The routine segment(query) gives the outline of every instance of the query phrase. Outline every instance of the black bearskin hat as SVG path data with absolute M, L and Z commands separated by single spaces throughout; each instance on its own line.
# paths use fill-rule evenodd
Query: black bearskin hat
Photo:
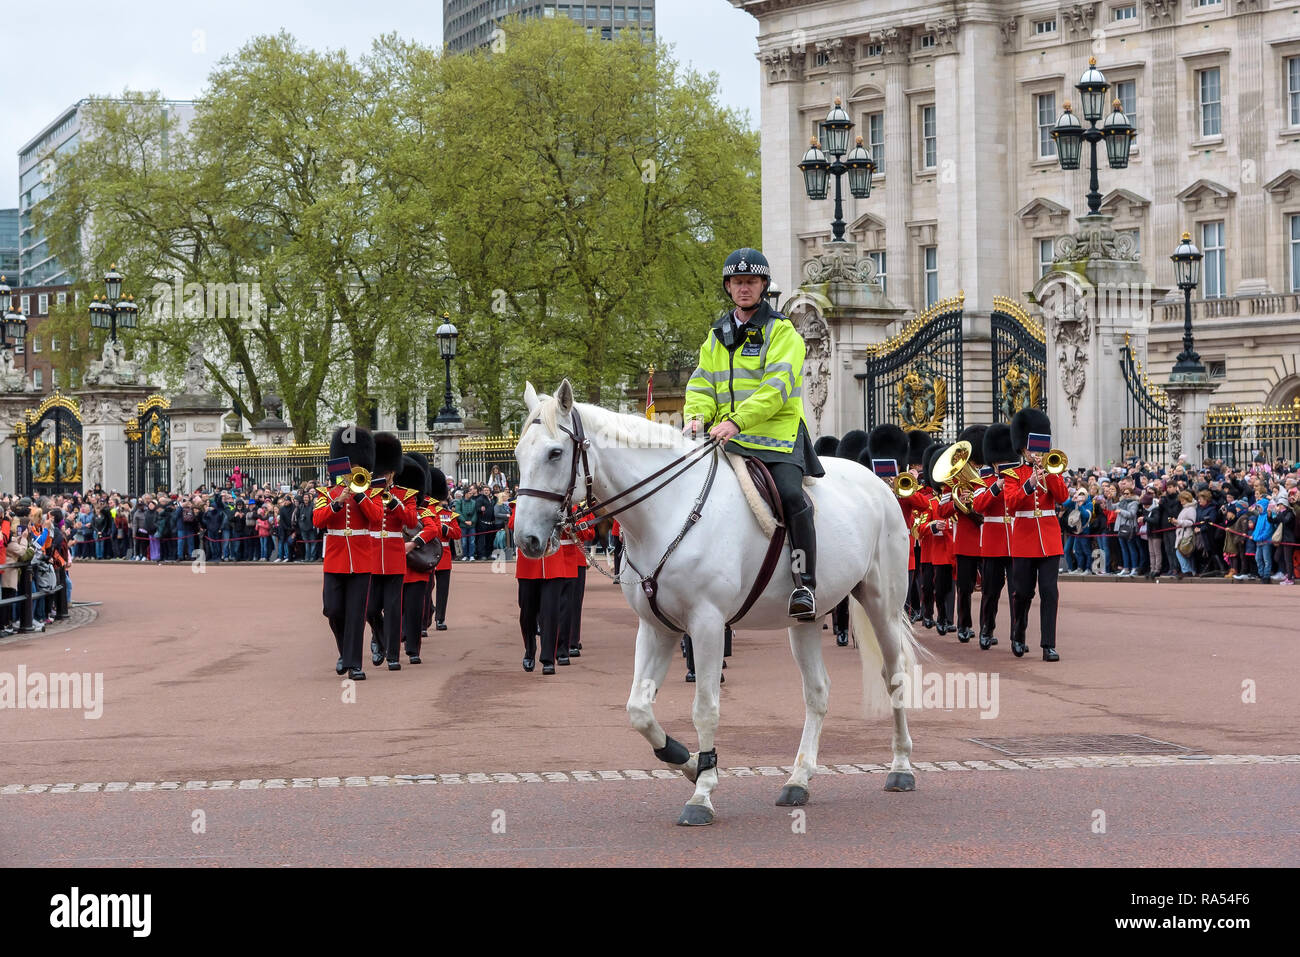
M 1023 408 L 1015 414 L 1010 425 L 1012 446 L 1018 452 L 1027 448 L 1028 438 L 1031 433 L 1051 434 L 1051 420 L 1046 414 L 1035 408 Z
M 388 473 L 397 473 L 403 467 L 403 455 L 401 443 L 396 435 L 386 432 L 379 432 L 374 435 L 375 451 L 375 466 L 372 471 L 377 475 L 382 475 Z
M 898 426 L 893 424 L 882 424 L 871 431 L 868 437 L 869 459 L 892 459 L 896 461 L 900 472 L 907 469 L 910 444 L 907 434 Z
M 396 472 L 392 485 L 406 489 L 410 489 L 423 494 L 427 484 L 427 476 L 426 471 L 417 460 L 408 455 L 403 457 L 401 468 Z
M 449 493 L 449 489 L 446 476 L 440 469 L 431 466 L 428 470 L 429 480 L 429 488 L 428 497 L 435 501 L 442 502 L 447 500 Z
M 426 457 L 421 453 L 414 451 L 404 453 L 406 457 L 413 459 L 417 462 L 424 471 L 426 480 L 425 486 L 420 490 L 423 495 L 428 496 L 429 494 L 428 484 L 429 472 L 429 463 Z
M 839 443 L 839 439 L 834 436 L 822 436 L 815 441 L 814 446 L 814 452 L 819 457 L 836 457 Z
M 373 473 L 375 462 L 375 440 L 373 435 L 367 430 L 358 426 L 343 426 L 335 430 L 330 442 L 330 458 L 347 458 L 353 467 L 360 466 Z M 353 441 L 345 441 L 345 436 L 349 436 Z
M 970 459 L 971 463 L 976 466 L 983 466 L 988 464 L 984 458 L 983 445 L 984 437 L 989 427 L 985 425 L 975 425 L 964 428 L 958 436 L 958 441 L 964 441 L 970 443 L 972 449 Z
M 915 430 L 908 433 L 909 447 L 907 466 L 921 466 L 924 461 L 924 455 L 931 443 L 930 435 L 923 431 Z
M 937 491 L 941 490 L 941 484 L 936 481 L 933 474 L 933 466 L 936 459 L 948 448 L 943 442 L 932 444 L 924 453 L 922 476 L 922 481 L 931 488 Z
M 983 459 L 986 464 L 993 465 L 1016 462 L 1019 456 L 1012 444 L 1010 426 L 1004 423 L 997 423 L 988 427 L 983 440 Z
M 841 437 L 836 455 L 838 457 L 858 461 L 860 455 L 867 447 L 867 433 L 859 429 L 855 429 L 846 433 Z

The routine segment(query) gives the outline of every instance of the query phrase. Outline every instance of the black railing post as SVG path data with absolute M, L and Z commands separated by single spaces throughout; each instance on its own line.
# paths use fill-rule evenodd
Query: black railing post
M 23 599 L 20 603 L 21 612 L 19 633 L 29 633 L 34 630 L 33 621 L 32 576 L 30 562 L 23 564 L 20 573 L 18 595 Z

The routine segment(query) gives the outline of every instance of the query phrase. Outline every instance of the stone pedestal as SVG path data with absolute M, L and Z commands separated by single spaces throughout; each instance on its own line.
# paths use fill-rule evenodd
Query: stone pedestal
M 457 476 L 457 467 L 461 440 L 467 437 L 468 433 L 462 423 L 439 423 L 435 422 L 430 436 L 434 445 L 434 451 L 429 457 L 430 466 L 438 468 L 450 481 Z
M 906 310 L 888 300 L 877 281 L 875 262 L 869 258 L 858 259 L 856 243 L 826 243 L 819 255 L 803 265 L 803 282 L 793 296 L 780 306 L 806 341 L 806 355 L 803 373 L 803 401 L 805 417 L 812 436 L 839 435 L 854 428 L 864 428 L 864 384 L 854 379 L 854 369 L 861 369 L 871 345 L 884 341 L 888 327 L 904 317 Z
M 17 477 L 15 471 L 15 448 L 14 429 L 16 424 L 23 419 L 26 412 L 38 405 L 38 397 L 25 391 L 6 391 L 0 391 L 0 491 L 13 492 L 17 487 Z
M 1028 295 L 1041 311 L 1046 333 L 1047 408 L 1053 424 L 1053 444 L 1067 453 L 1072 467 L 1103 466 L 1121 457 L 1120 430 L 1125 423 L 1127 394 L 1120 360 L 1126 334 L 1144 335 L 1154 303 L 1168 291 L 1149 284 L 1130 238 L 1113 232 L 1107 215 L 1079 217 L 1080 231 L 1057 239 L 1055 263 Z
M 137 417 L 137 406 L 155 390 L 147 384 L 99 384 L 80 389 L 74 393 L 80 406 L 83 432 L 82 438 L 83 458 L 83 490 L 90 490 L 97 482 L 107 491 L 128 492 L 128 453 L 126 435 L 126 424 Z
M 227 407 L 219 397 L 203 393 L 185 393 L 172 398 L 168 412 L 171 424 L 171 473 L 173 486 L 183 491 L 191 491 L 203 482 L 206 455 L 208 450 L 219 445 L 222 437 L 221 421 Z
M 1169 397 L 1169 424 L 1168 455 L 1171 463 L 1175 463 L 1180 455 L 1186 454 L 1189 465 L 1199 467 L 1204 459 L 1203 439 L 1205 422 L 1212 395 L 1219 387 L 1220 383 L 1210 381 L 1207 372 L 1196 375 L 1174 373 L 1163 386 Z

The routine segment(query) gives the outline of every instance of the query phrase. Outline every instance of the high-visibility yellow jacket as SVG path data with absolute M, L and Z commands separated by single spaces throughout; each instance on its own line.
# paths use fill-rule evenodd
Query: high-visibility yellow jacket
M 745 327 L 737 331 L 730 311 L 715 322 L 700 351 L 699 363 L 687 385 L 683 417 L 688 421 L 698 418 L 710 423 L 729 418 L 741 431 L 731 440 L 746 448 L 793 452 L 800 422 L 804 419 L 802 400 L 802 371 L 805 359 L 805 343 L 789 319 L 763 303 Z M 730 349 L 725 343 L 729 330 L 734 341 Z

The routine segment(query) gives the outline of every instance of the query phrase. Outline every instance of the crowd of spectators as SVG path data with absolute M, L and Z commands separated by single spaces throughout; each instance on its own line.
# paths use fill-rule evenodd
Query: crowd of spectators
M 1135 460 L 1126 465 L 1070 471 L 1065 476 L 1071 492 L 1070 500 L 1057 508 L 1065 542 L 1064 573 L 1078 575 L 1114 575 L 1118 577 L 1212 577 L 1290 585 L 1300 573 L 1300 549 L 1296 549 L 1300 517 L 1300 463 L 1257 456 L 1251 465 L 1233 468 L 1214 458 L 1197 469 L 1183 455 L 1170 467 Z

